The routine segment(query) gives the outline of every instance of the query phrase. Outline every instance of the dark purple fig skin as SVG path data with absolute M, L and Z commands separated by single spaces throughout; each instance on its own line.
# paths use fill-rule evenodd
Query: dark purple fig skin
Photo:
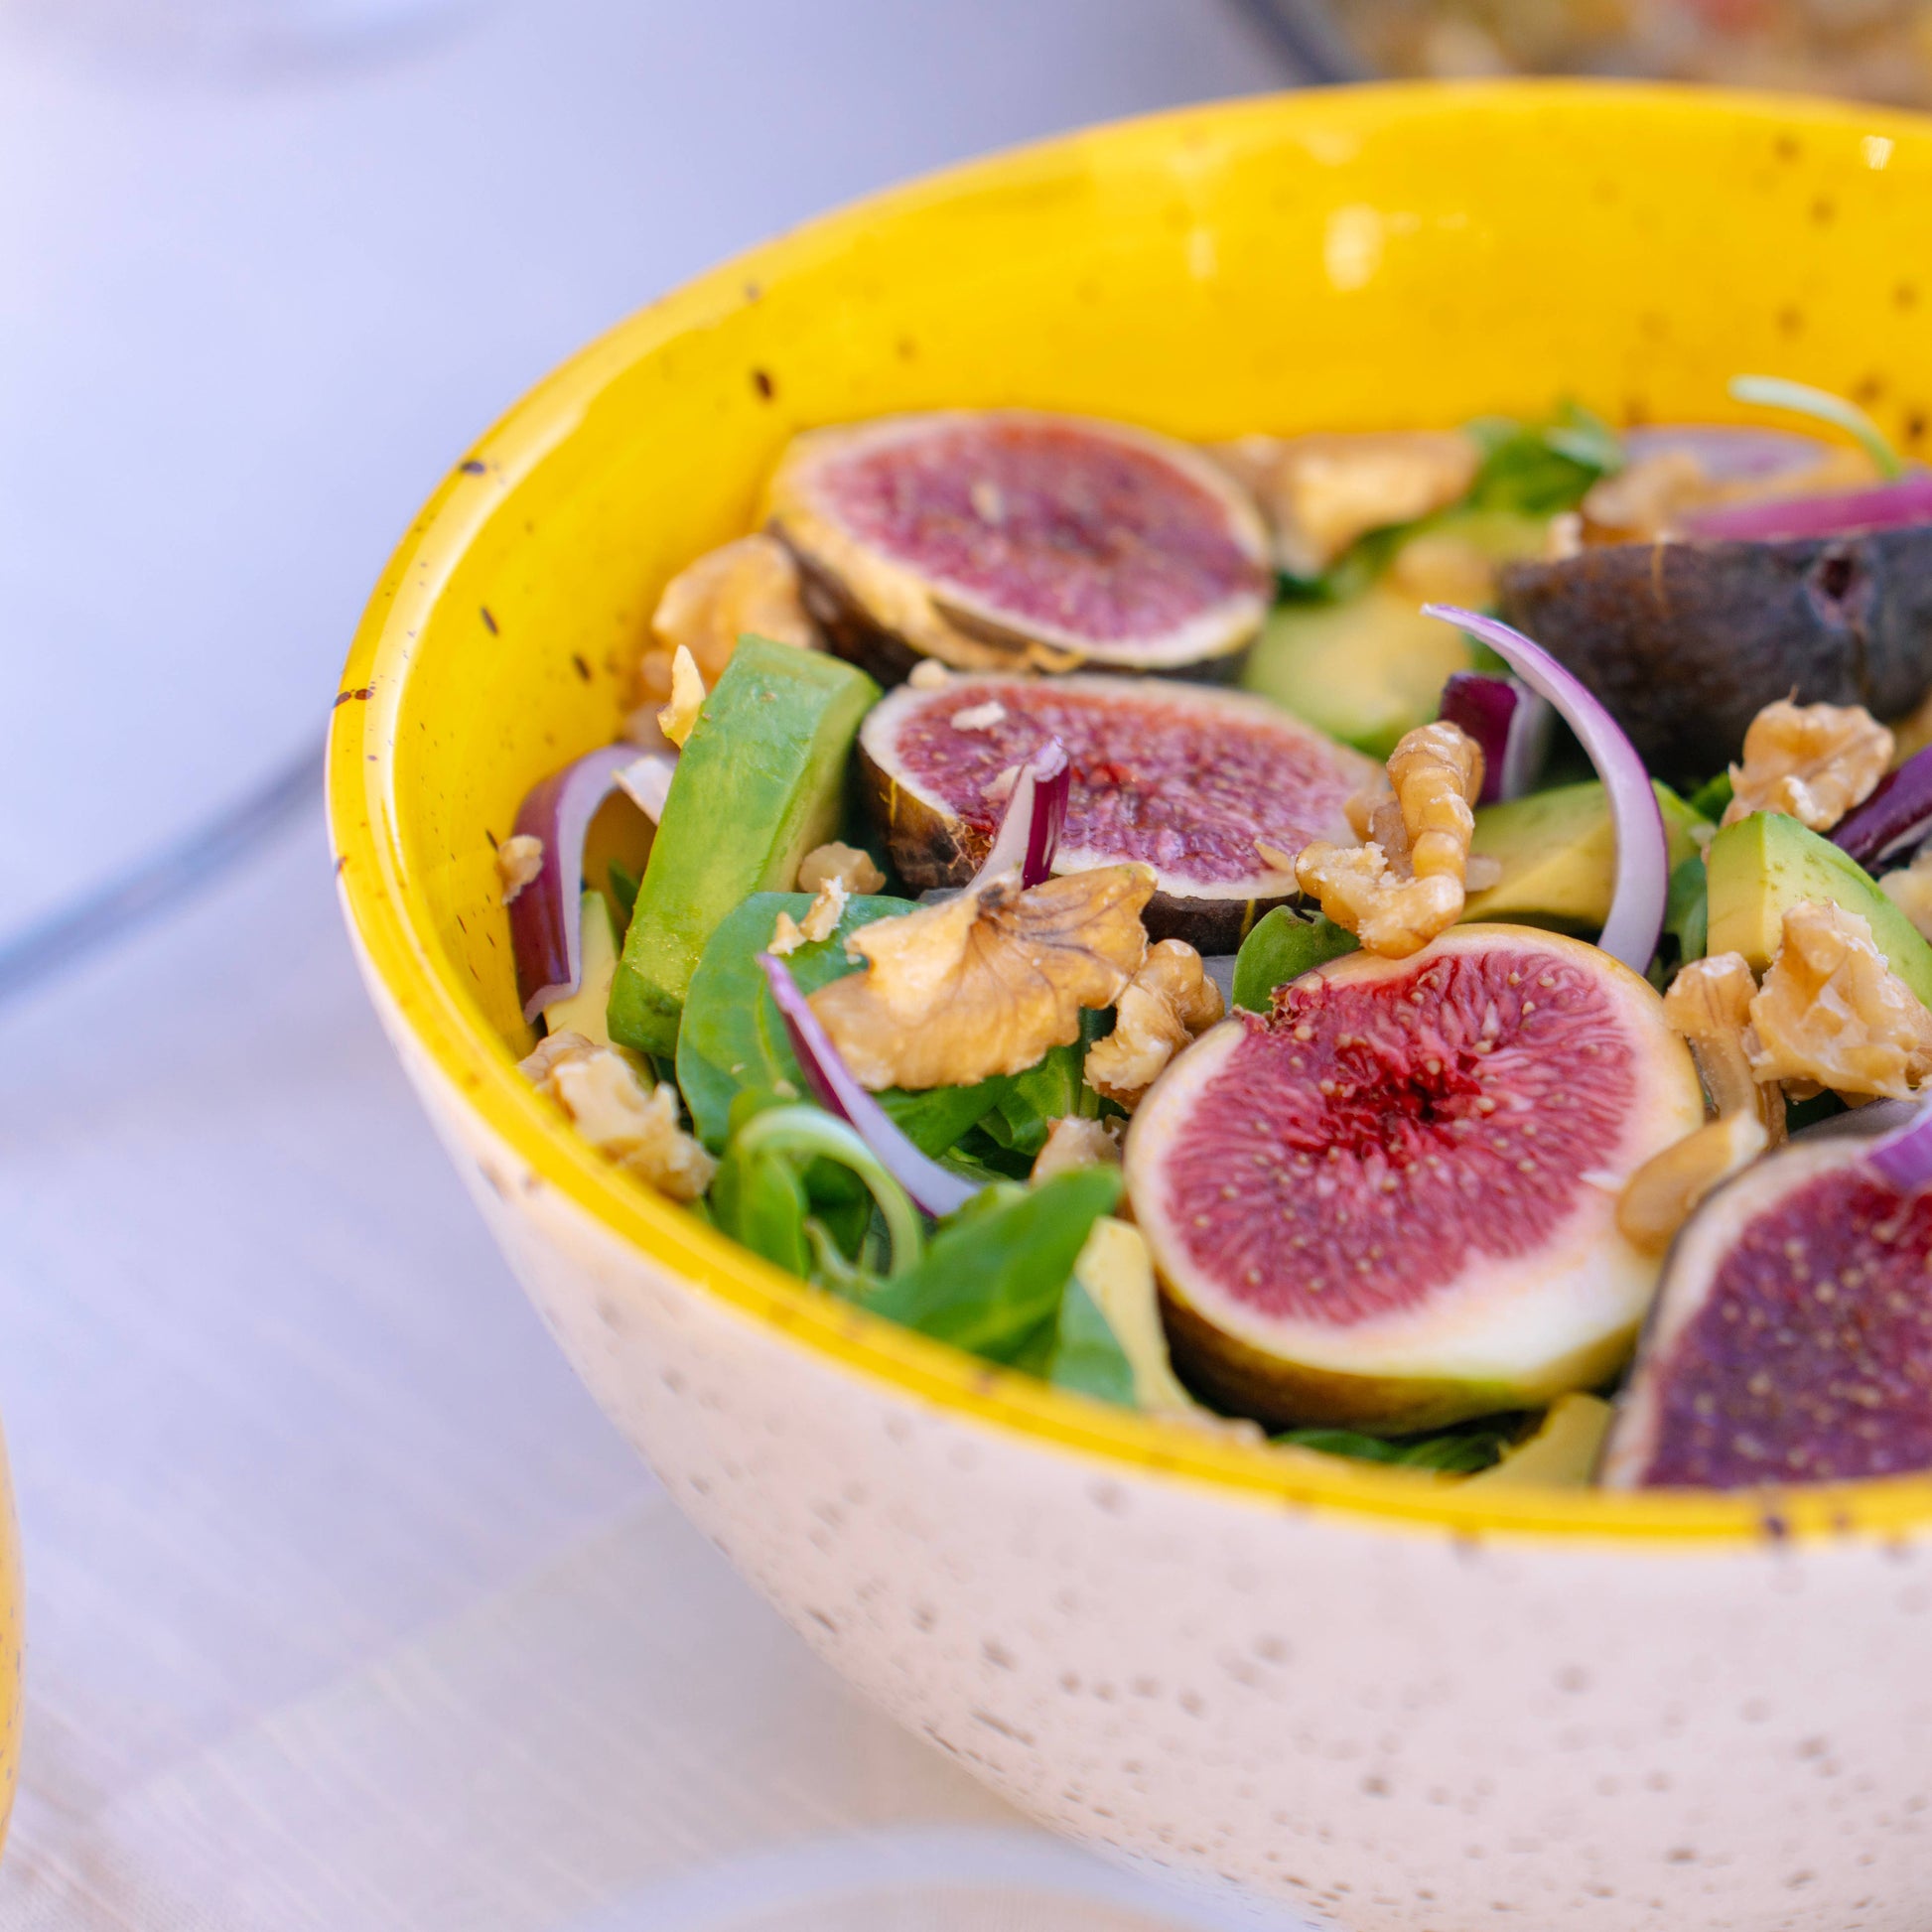
M 1762 706 L 1794 693 L 1800 703 L 1862 704 L 1882 719 L 1914 707 L 1932 684 L 1932 524 L 1859 535 L 1757 542 L 1698 540 L 1596 547 L 1564 561 L 1511 563 L 1500 574 L 1500 613 L 1575 671 L 1611 711 L 1655 775 L 1680 784 L 1702 781 L 1739 756 L 1745 729 Z
M 1599 1476 L 1605 1487 L 1737 1489 L 1879 1477 L 1932 1469 L 1932 1195 L 1905 1195 L 1867 1165 L 1864 1142 L 1898 1124 L 1899 1107 L 1882 1102 L 1822 1123 L 1760 1161 L 1705 1200 L 1675 1240 L 1603 1455 Z

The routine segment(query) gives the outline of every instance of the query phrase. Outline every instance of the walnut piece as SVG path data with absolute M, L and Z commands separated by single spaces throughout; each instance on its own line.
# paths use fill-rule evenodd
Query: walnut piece
M 1051 1122 L 1046 1140 L 1031 1169 L 1031 1180 L 1037 1182 L 1063 1172 L 1091 1166 L 1120 1164 L 1123 1122 L 1117 1117 L 1101 1120 L 1078 1115 L 1063 1117 Z
M 503 889 L 502 903 L 508 906 L 541 872 L 544 855 L 543 841 L 535 835 L 520 834 L 507 837 L 496 846 L 495 865 Z
M 1646 1252 L 1662 1252 L 1698 1204 L 1720 1183 L 1745 1168 L 1771 1145 L 1766 1130 L 1754 1112 L 1745 1111 L 1712 1120 L 1659 1152 L 1640 1167 L 1626 1184 L 1617 1204 L 1617 1225 L 1627 1240 Z
M 687 1203 L 701 1197 L 716 1172 L 717 1161 L 681 1127 L 677 1089 L 667 1082 L 648 1089 L 630 1061 L 617 1048 L 595 1044 L 579 1033 L 566 1032 L 546 1037 L 519 1065 L 539 1091 L 559 1104 L 583 1138 L 622 1170 L 674 1200 Z
M 1886 963 L 1864 918 L 1829 901 L 1803 901 L 1785 911 L 1781 944 L 1750 1007 L 1750 1033 L 1745 1040 L 1752 1070 L 1757 1080 L 1814 1080 L 1843 1093 L 1907 1098 L 1932 1071 L 1932 1015 Z
M 1084 1081 L 1096 1092 L 1131 1110 L 1177 1052 L 1224 1016 L 1224 1002 L 1218 986 L 1205 975 L 1199 953 L 1187 942 L 1168 938 L 1150 948 L 1145 962 L 1118 1000 L 1116 1029 L 1089 1049 L 1084 1062 Z
M 795 920 L 788 910 L 779 909 L 767 951 L 778 956 L 787 956 L 806 942 L 821 942 L 831 937 L 846 909 L 847 896 L 843 883 L 836 875 L 825 879 L 802 920 Z
M 1147 941 L 1140 914 L 1154 892 L 1154 874 L 1143 866 L 1125 865 L 1056 876 L 1023 892 L 1017 869 L 914 911 L 867 924 L 846 940 L 847 956 L 866 959 L 868 970 L 833 982 L 809 996 L 814 1011 L 860 1083 L 872 1090 L 967 1084 L 1034 1066 L 1048 1048 L 1077 1039 L 1080 1011 L 1114 1005 L 1146 959 Z
M 774 537 L 761 532 L 737 539 L 698 558 L 665 587 L 651 621 L 656 649 L 647 653 L 638 675 L 644 695 L 662 700 L 669 692 L 669 663 L 680 646 L 689 650 L 706 685 L 715 685 L 743 634 L 754 633 L 777 642 L 815 649 L 823 638 L 802 604 L 798 568 L 790 552 Z
M 1212 451 L 1217 460 L 1253 491 L 1272 527 L 1277 565 L 1294 576 L 1310 578 L 1317 576 L 1357 539 L 1373 530 L 1406 523 L 1454 503 L 1467 493 L 1481 462 L 1475 443 L 1457 432 L 1397 432 L 1356 434 L 1314 434 L 1286 439 L 1252 435 Z
M 1841 707 L 1821 703 L 1803 707 L 1780 699 L 1762 708 L 1745 733 L 1742 764 L 1729 767 L 1734 794 L 1722 819 L 1728 826 L 1759 810 L 1789 814 L 1814 831 L 1827 831 L 1870 793 L 1889 767 L 1894 737 L 1862 706 Z
M 1784 1139 L 1783 1095 L 1775 1082 L 1760 1082 L 1753 1073 L 1744 1040 L 1757 984 L 1742 954 L 1730 952 L 1690 961 L 1679 971 L 1663 998 L 1663 1013 L 1668 1024 L 1687 1040 L 1711 1106 L 1720 1118 L 1748 1112 L 1764 1126 L 1770 1145 Z
M 923 657 L 912 666 L 906 681 L 913 688 L 923 690 L 943 688 L 949 681 L 952 674 L 948 666 L 935 658 Z
M 1408 732 L 1387 761 L 1392 792 L 1369 812 L 1369 842 L 1351 849 L 1320 842 L 1306 847 L 1297 861 L 1297 879 L 1305 892 L 1318 896 L 1324 915 L 1357 935 L 1364 949 L 1391 958 L 1407 957 L 1456 921 L 1465 903 L 1465 874 L 1474 825 L 1472 802 L 1480 795 L 1483 775 L 1483 756 L 1475 741 L 1453 724 L 1441 721 Z
M 806 942 L 806 935 L 788 910 L 780 909 L 776 916 L 772 933 L 765 950 L 774 956 L 787 957 Z
M 1919 850 L 1909 866 L 1884 874 L 1876 883 L 1923 936 L 1932 938 L 1932 843 Z
M 979 705 L 953 713 L 949 722 L 954 730 L 966 732 L 991 731 L 1004 721 L 1008 715 L 1005 706 L 995 699 Z
M 863 849 L 835 841 L 819 846 L 808 852 L 800 863 L 797 875 L 797 890 L 816 893 L 835 879 L 848 894 L 867 895 L 880 893 L 887 883 L 886 876 Z
M 681 749 L 697 721 L 707 693 L 705 682 L 689 649 L 680 644 L 672 661 L 670 698 L 657 715 L 658 726 L 671 745 Z

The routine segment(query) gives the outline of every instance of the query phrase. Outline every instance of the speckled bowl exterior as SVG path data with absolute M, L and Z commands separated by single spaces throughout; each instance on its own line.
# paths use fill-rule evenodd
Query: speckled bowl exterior
M 700 1525 L 850 1680 L 1042 1821 L 1276 1911 L 1374 1932 L 1565 1927 L 1914 1932 L 1932 1925 L 1932 1481 L 1748 1496 L 1611 1495 L 1455 1485 L 1241 1444 L 1077 1401 L 891 1328 L 776 1273 L 599 1163 L 514 1071 L 524 1048 L 490 845 L 535 777 L 613 734 L 658 587 L 692 554 L 747 527 L 770 462 L 793 429 L 893 409 L 1009 402 L 1126 416 L 1177 435 L 1454 423 L 1490 409 L 1536 412 L 1568 392 L 1620 419 L 1716 417 L 1730 372 L 1771 368 L 1861 396 L 1908 449 L 1924 444 L 1932 383 L 1932 129 L 1912 119 L 1805 103 L 1563 85 L 1340 92 L 1217 107 L 1073 137 L 904 189 L 759 250 L 629 321 L 519 404 L 450 477 L 391 562 L 347 665 L 331 740 L 331 817 L 346 912 L 381 1021 L 517 1274 L 587 1383 Z

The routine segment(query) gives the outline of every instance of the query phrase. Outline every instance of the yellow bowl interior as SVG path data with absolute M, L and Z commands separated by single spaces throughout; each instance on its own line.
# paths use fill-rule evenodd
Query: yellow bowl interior
M 437 1066 L 530 1168 L 696 1284 L 865 1372 L 1035 1439 L 1284 1501 L 1441 1528 L 1681 1539 L 1892 1530 L 1932 1519 L 1932 1480 L 1902 1480 L 1761 1498 L 1484 1492 L 1304 1454 L 1269 1453 L 1079 1401 L 952 1354 L 797 1284 L 603 1166 L 513 1070 L 525 1047 L 491 849 L 535 778 L 614 734 L 658 589 L 694 554 L 749 527 L 765 471 L 795 429 L 889 410 L 1021 403 L 1130 418 L 1178 435 L 1454 424 L 1485 411 L 1538 413 L 1570 394 L 1618 421 L 1725 418 L 1725 380 L 1742 369 L 1790 374 L 1859 398 L 1906 451 L 1924 448 L 1932 405 L 1932 263 L 1923 246 L 1932 192 L 1932 122 L 1850 107 L 1660 89 L 1536 83 L 1349 90 L 1213 106 L 1062 138 L 894 191 L 755 250 L 628 319 L 518 403 L 446 481 L 392 558 L 354 642 L 333 720 L 329 804 L 343 894 L 368 959 Z

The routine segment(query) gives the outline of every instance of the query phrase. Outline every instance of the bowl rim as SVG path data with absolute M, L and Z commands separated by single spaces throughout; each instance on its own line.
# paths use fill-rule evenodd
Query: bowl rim
M 1076 152 L 1103 167 L 1109 152 L 1143 154 L 1252 121 L 1346 133 L 1412 120 L 1534 104 L 1587 115 L 1710 118 L 1927 139 L 1932 118 L 1800 96 L 1586 79 L 1452 83 L 1401 82 L 1254 96 L 1104 123 L 954 165 L 846 205 L 727 260 L 618 323 L 539 381 L 468 450 L 431 496 L 391 556 L 362 616 L 331 713 L 327 812 L 340 897 L 367 975 L 449 1090 L 536 1178 L 684 1283 L 822 1360 L 975 1426 L 1090 1462 L 1093 1473 L 1184 1481 L 1229 1501 L 1304 1511 L 1457 1541 L 1499 1536 L 1682 1550 L 1896 1537 L 1932 1524 L 1932 1474 L 1748 1492 L 1555 1490 L 1444 1482 L 1410 1471 L 1261 1446 L 1089 1401 L 951 1349 L 795 1280 L 602 1162 L 517 1071 L 505 1044 L 456 996 L 456 970 L 438 971 L 440 946 L 414 902 L 397 835 L 392 755 L 415 637 L 464 555 L 511 491 L 570 434 L 589 401 L 634 361 L 739 307 L 754 289 L 814 265 L 873 222 L 901 218 Z

